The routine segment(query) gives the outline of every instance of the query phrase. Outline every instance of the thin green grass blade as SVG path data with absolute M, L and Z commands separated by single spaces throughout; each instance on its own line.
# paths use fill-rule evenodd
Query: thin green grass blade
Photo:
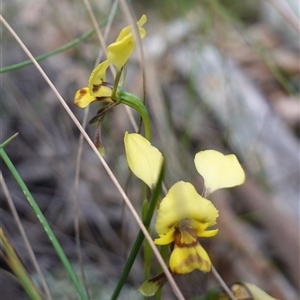
M 31 300 L 42 300 L 42 298 L 39 292 L 30 277 L 19 258 L 10 242 L 6 236 L 5 235 L 2 228 L 0 226 L 0 248 L 1 248 L 7 263 L 10 267 L 11 269 L 18 278 L 25 291 Z
M 144 239 L 144 235 L 140 229 L 135 242 L 133 246 L 130 254 L 125 265 L 125 266 L 118 283 L 111 298 L 111 300 L 116 300 L 125 282 L 133 264 L 139 251 Z M 165 166 L 163 165 L 155 188 L 154 188 L 147 213 L 144 220 L 144 224 L 146 228 L 148 228 L 150 224 L 155 208 L 161 192 L 164 175 Z
M 39 56 L 35 58 L 38 62 L 60 53 L 71 48 L 85 40 L 92 36 L 95 32 L 97 30 L 93 29 L 64 45 L 52 51 L 45 54 Z M 32 60 L 28 60 L 15 64 L 2 68 L 0 68 L 0 73 L 3 73 L 19 69 L 27 66 L 33 64 Z M 106 25 L 108 20 L 108 16 L 107 18 L 98 24 L 100 28 Z M 120 12 L 120 8 L 116 12 L 116 16 Z
M 39 220 L 47 235 L 59 257 L 73 284 L 76 289 L 79 296 L 81 300 L 87 300 L 87 296 L 72 267 L 69 261 L 59 243 L 56 237 L 43 214 L 37 204 L 21 177 L 8 156 L 2 147 L 3 144 L 7 144 L 5 142 L 0 145 L 0 155 L 18 184 L 25 196 L 33 210 Z

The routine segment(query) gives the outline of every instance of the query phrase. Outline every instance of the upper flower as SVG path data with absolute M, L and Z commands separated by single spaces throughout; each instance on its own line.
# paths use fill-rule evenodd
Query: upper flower
M 120 70 L 125 64 L 136 46 L 136 42 L 132 26 L 127 26 L 122 29 L 116 41 L 108 46 L 106 53 L 109 61 L 116 66 L 117 70 Z M 143 39 L 145 37 L 146 33 L 145 29 L 142 26 L 146 23 L 147 19 L 146 15 L 143 15 L 137 23 L 138 30 L 141 38 Z
M 196 269 L 206 272 L 211 271 L 211 263 L 208 255 L 198 241 L 197 237 L 211 237 L 217 234 L 218 229 L 208 230 L 206 229 L 215 224 L 218 216 L 218 211 L 211 202 L 198 194 L 193 185 L 187 182 L 180 181 L 172 186 L 165 197 L 161 202 L 158 210 L 158 214 L 155 226 L 157 232 L 160 236 L 154 242 L 159 245 L 169 244 L 174 242 L 174 247 L 169 262 L 170 268 L 173 273 L 182 274 L 188 273 Z
M 107 59 L 98 65 L 92 72 L 89 79 L 89 85 L 77 91 L 74 98 L 74 104 L 81 108 L 88 106 L 91 102 L 95 101 L 99 101 L 112 102 L 110 98 L 112 94 L 112 85 L 106 82 L 106 73 L 107 69 L 111 63 L 116 66 L 117 72 L 120 73 L 123 67 L 126 63 L 131 54 L 135 48 L 136 42 L 132 26 L 125 26 L 121 31 L 116 41 L 108 46 L 106 51 Z M 141 38 L 145 38 L 146 32 L 142 26 L 146 23 L 147 19 L 146 15 L 143 15 L 137 23 L 138 30 Z

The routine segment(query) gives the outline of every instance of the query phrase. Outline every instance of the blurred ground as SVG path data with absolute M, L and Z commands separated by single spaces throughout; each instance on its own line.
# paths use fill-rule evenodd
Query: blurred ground
M 247 182 L 241 187 L 215 193 L 212 199 L 220 211 L 218 236 L 203 242 L 216 268 L 228 284 L 240 280 L 255 283 L 278 299 L 295 300 L 299 298 L 299 135 L 300 112 L 299 107 L 299 29 L 293 25 L 299 21 L 299 3 L 295 1 L 240 1 L 236 0 L 216 1 L 165 1 L 133 1 L 132 6 L 137 19 L 143 12 L 148 15 L 147 36 L 143 42 L 146 60 L 144 64 L 147 81 L 147 101 L 153 124 L 153 144 L 162 150 L 167 160 L 167 172 L 165 181 L 168 187 L 179 180 L 191 181 L 201 192 L 202 182 L 192 163 L 196 151 L 212 148 L 228 153 L 236 153 L 247 173 Z M 94 299 L 109 299 L 138 231 L 137 225 L 127 210 L 122 222 L 122 199 L 101 165 L 85 142 L 83 148 L 78 196 L 74 185 L 79 138 L 79 132 L 33 65 L 2 74 L 1 95 L 1 142 L 18 131 L 20 135 L 5 148 L 56 234 L 71 262 L 79 270 L 75 244 L 74 219 L 74 200 L 79 200 L 79 219 L 82 253 L 88 284 Z M 35 56 L 49 52 L 93 28 L 83 1 L 21 1 L 13 0 L 2 4 L 3 15 Z M 55 299 L 76 299 L 75 293 L 51 245 L 26 200 L 2 162 L 1 169 L 22 222 Z M 73 97 L 76 90 L 86 85 L 100 48 L 96 35 L 67 50 L 40 63 L 79 120 L 83 120 L 83 111 L 73 106 Z M 123 142 L 124 131 L 133 131 L 124 107 L 118 107 L 106 116 L 102 129 L 107 161 L 123 187 L 129 174 L 124 155 Z M 5 197 L 1 194 L 1 224 L 29 272 L 36 278 L 32 264 L 26 251 Z M 176 278 L 186 298 L 199 295 L 217 284 L 212 275 L 205 275 L 196 271 L 192 274 Z M 8 32 L 2 26 L 2 68 L 26 60 L 26 56 Z M 143 265 L 141 256 L 134 265 L 121 299 L 142 299 L 134 291 L 143 281 Z M 141 75 L 136 54 L 128 66 L 126 89 L 141 97 L 143 93 Z M 91 2 L 98 21 L 102 21 L 109 13 L 113 3 L 107 0 Z M 132 177 L 127 194 L 140 212 L 140 183 Z M 113 41 L 126 20 L 122 13 L 115 18 L 107 42 Z M 162 299 L 175 299 L 167 284 Z M 98 104 L 92 104 L 89 113 L 91 118 L 98 109 Z M 95 128 L 89 124 L 86 131 L 93 137 Z M 2 299 L 13 299 L 3 292 Z M 3 278 L 9 277 L 6 272 L 0 271 Z M 1 270 L 8 269 L 1 260 Z M 156 262 L 151 274 L 156 275 Z M 9 291 L 20 293 L 12 287 Z

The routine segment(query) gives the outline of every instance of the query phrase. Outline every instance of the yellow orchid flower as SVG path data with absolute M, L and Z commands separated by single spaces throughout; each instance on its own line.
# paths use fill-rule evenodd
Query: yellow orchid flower
M 211 193 L 218 189 L 232 187 L 240 185 L 245 182 L 245 174 L 239 162 L 234 154 L 226 155 L 214 150 L 199 151 L 195 156 L 194 162 L 197 170 L 204 179 L 205 190 L 204 195 L 206 197 Z
M 120 70 L 124 66 L 131 54 L 135 48 L 136 44 L 135 38 L 132 26 L 125 26 L 120 33 L 116 41 L 108 46 L 106 51 L 107 57 L 110 62 L 116 66 L 117 70 Z M 146 15 L 143 15 L 137 23 L 138 29 L 141 39 L 145 38 L 146 32 L 142 26 L 146 23 L 147 19 Z
M 169 265 L 172 272 L 178 274 L 185 274 L 191 272 L 196 268 L 204 272 L 209 272 L 211 269 L 211 262 L 208 255 L 198 241 L 197 237 L 211 237 L 217 234 L 218 229 L 208 230 L 206 229 L 215 224 L 218 216 L 218 211 L 215 207 L 212 202 L 204 198 L 198 194 L 193 185 L 187 182 L 180 181 L 173 185 L 161 202 L 158 210 L 158 214 L 155 226 L 156 230 L 160 237 L 154 240 L 155 244 L 160 245 L 170 244 L 174 242 L 174 248 L 170 257 Z
M 110 102 L 115 102 L 111 98 L 113 89 L 112 85 L 106 82 L 106 73 L 107 69 L 111 63 L 115 65 L 119 74 L 122 68 L 126 63 L 131 54 L 135 48 L 136 44 L 132 26 L 125 26 L 121 31 L 116 41 L 108 46 L 106 53 L 108 59 L 100 63 L 92 72 L 89 79 L 89 83 L 88 87 L 83 88 L 77 91 L 74 98 L 74 104 L 79 107 L 83 108 L 87 106 L 91 103 L 95 101 Z M 137 23 L 138 28 L 141 38 L 145 38 L 146 33 L 145 29 L 141 27 L 146 23 L 147 19 L 146 15 L 143 15 Z M 118 82 L 115 83 L 117 86 Z
M 163 157 L 160 151 L 156 148 L 151 145 L 149 141 L 139 134 L 134 133 L 130 134 L 126 131 L 124 139 L 126 158 L 129 166 L 132 172 L 140 179 L 144 182 L 152 189 L 156 185 L 158 178 L 163 162 Z
M 204 177 L 206 192 L 204 196 L 199 195 L 193 185 L 182 181 L 178 182 L 172 186 L 165 197 L 160 203 L 155 227 L 159 236 L 154 242 L 158 245 L 163 245 L 172 244 L 173 247 L 169 262 L 169 265 L 172 272 L 178 274 L 183 274 L 192 272 L 195 268 L 207 273 L 211 270 L 211 262 L 209 256 L 200 244 L 198 240 L 199 237 L 211 237 L 217 235 L 218 229 L 207 229 L 216 224 L 216 220 L 218 216 L 218 211 L 213 204 L 214 203 L 204 198 L 210 193 L 219 188 L 236 186 L 243 183 L 245 179 L 245 174 L 236 157 L 232 154 L 226 156 L 219 152 L 214 150 L 208 150 L 197 153 L 195 159 L 196 168 L 200 174 Z M 131 171 L 152 189 L 156 184 L 163 161 L 163 157 L 159 150 L 152 146 L 149 141 L 139 134 L 130 134 L 126 133 L 124 140 L 127 160 Z

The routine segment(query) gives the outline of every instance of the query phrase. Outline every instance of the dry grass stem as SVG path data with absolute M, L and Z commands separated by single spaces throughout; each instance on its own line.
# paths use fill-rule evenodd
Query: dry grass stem
M 87 294 L 88 299 L 91 299 L 88 287 L 84 270 L 84 265 L 82 257 L 80 238 L 79 222 L 78 197 L 79 183 L 80 173 L 80 169 L 82 154 L 84 138 L 83 135 L 80 135 L 78 146 L 78 150 L 76 158 L 75 169 L 74 192 L 74 227 L 75 235 L 76 249 L 78 260 L 79 265 L 83 283 Z M 85 128 L 87 123 L 89 107 L 87 107 L 84 111 L 84 116 L 83 118 L 82 127 Z
M 220 284 L 224 290 L 230 298 L 232 300 L 237 300 L 236 298 L 226 284 L 222 278 L 213 265 L 212 266 L 212 272 L 214 276 Z

